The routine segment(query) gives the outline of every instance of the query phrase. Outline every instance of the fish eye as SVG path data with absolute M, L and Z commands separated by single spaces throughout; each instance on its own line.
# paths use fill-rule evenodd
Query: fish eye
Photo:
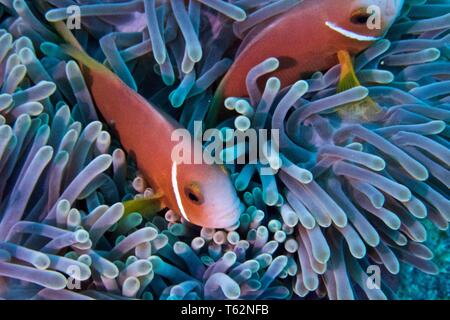
M 367 24 L 368 21 L 371 16 L 371 14 L 367 12 L 368 11 L 364 8 L 360 8 L 360 9 L 355 10 L 352 14 L 350 18 L 351 23 L 359 25 Z
M 187 198 L 193 203 L 197 205 L 200 205 L 204 203 L 204 198 L 202 194 L 198 185 L 196 184 L 192 184 L 184 188 L 184 191 Z

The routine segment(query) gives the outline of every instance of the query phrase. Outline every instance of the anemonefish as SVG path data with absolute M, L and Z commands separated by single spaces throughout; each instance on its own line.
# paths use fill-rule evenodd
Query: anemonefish
M 246 76 L 252 68 L 271 57 L 277 58 L 280 64 L 277 70 L 261 78 L 261 90 L 268 77 L 277 77 L 281 82 L 282 87 L 288 86 L 301 79 L 305 79 L 318 71 L 325 71 L 340 62 L 347 64 L 346 71 L 352 71 L 351 60 L 346 55 L 342 54 L 338 58 L 338 52 L 346 51 L 350 57 L 359 53 L 383 37 L 397 18 L 404 4 L 404 0 L 304 0 L 293 8 L 280 15 L 276 16 L 263 24 L 255 27 L 246 35 L 237 53 L 234 63 L 221 82 L 216 93 L 207 121 L 208 126 L 214 125 L 217 121 L 219 111 L 223 109 L 223 100 L 228 97 L 247 97 Z M 349 79 L 347 75 L 342 75 L 340 79 Z M 346 86 L 341 83 L 341 88 Z
M 181 129 L 180 124 L 127 86 L 110 70 L 86 54 L 75 38 L 66 27 L 64 23 L 55 23 L 55 27 L 68 44 L 62 44 L 61 48 L 69 55 L 79 62 L 87 85 L 98 109 L 107 123 L 116 132 L 121 143 L 127 152 L 135 157 L 139 169 L 147 181 L 155 191 L 155 196 L 150 199 L 132 200 L 124 203 L 126 214 L 136 211 L 148 216 L 168 207 L 193 224 L 210 228 L 227 228 L 236 225 L 240 216 L 241 203 L 227 171 L 221 165 L 180 163 L 172 158 L 172 151 L 175 146 L 180 149 L 184 147 L 184 152 L 190 153 L 194 152 L 194 143 L 185 139 L 181 141 L 173 141 L 172 134 L 176 129 Z M 186 146 L 179 146 L 183 142 Z

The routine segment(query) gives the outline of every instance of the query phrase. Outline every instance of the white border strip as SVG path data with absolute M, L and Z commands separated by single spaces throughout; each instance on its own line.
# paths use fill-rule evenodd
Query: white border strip
M 189 218 L 188 218 L 184 208 L 182 202 L 181 196 L 179 190 L 177 178 L 177 163 L 173 162 L 171 173 L 172 186 L 178 206 L 180 210 L 180 212 L 184 219 L 190 222 Z
M 325 25 L 331 29 L 341 34 L 346 37 L 360 41 L 376 41 L 382 38 L 376 37 L 363 35 L 350 31 L 338 26 L 330 21 L 325 21 Z

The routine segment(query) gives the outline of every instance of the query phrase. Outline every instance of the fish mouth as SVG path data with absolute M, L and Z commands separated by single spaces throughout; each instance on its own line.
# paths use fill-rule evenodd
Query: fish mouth
M 334 31 L 348 38 L 360 41 L 370 42 L 374 42 L 380 40 L 381 38 L 382 37 L 377 37 L 359 34 L 341 27 L 332 22 L 326 20 L 325 25 Z

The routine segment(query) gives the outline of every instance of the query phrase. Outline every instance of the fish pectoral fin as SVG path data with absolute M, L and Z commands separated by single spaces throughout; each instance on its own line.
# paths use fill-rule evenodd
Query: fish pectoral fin
M 340 82 L 339 80 L 337 91 L 340 92 L 346 91 L 353 88 L 361 85 L 356 75 L 354 68 L 352 59 L 348 51 L 344 50 L 340 50 L 338 53 L 338 57 L 341 67 Z
M 125 217 L 134 212 L 138 212 L 145 218 L 149 218 L 162 210 L 166 207 L 163 201 L 163 193 L 158 193 L 149 198 L 137 199 L 124 202 L 125 211 L 123 217 Z
M 340 117 L 348 120 L 367 121 L 373 120 L 381 111 L 380 106 L 370 97 L 366 97 L 365 99 L 344 105 L 338 108 L 337 111 Z M 339 82 L 337 88 L 337 93 L 343 92 L 362 85 L 356 75 L 352 59 L 348 51 L 344 50 L 339 50 L 338 55 L 339 61 L 341 65 L 341 73 Z

